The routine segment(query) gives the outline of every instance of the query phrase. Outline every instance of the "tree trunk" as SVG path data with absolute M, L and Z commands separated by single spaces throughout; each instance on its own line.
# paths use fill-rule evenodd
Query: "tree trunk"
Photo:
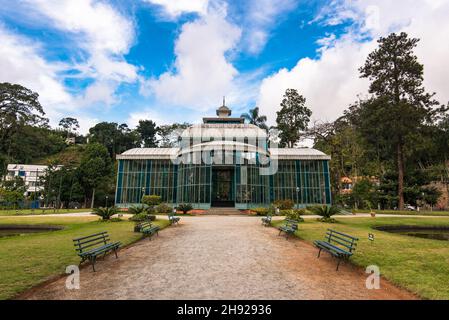
M 92 195 L 91 205 L 91 209 L 95 208 L 94 207 L 95 193 L 95 188 L 93 188 Z
M 397 143 L 397 155 L 398 175 L 398 209 L 400 210 L 404 210 L 404 162 L 403 151 L 403 147 L 401 143 Z

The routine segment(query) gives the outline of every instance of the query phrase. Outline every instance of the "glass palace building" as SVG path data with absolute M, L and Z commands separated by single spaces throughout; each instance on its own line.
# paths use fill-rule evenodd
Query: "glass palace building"
M 118 156 L 118 175 L 115 201 L 118 207 L 127 207 L 141 203 L 143 195 L 160 195 L 164 202 L 175 205 L 183 203 L 188 203 L 199 209 L 208 209 L 212 207 L 234 207 L 238 209 L 245 209 L 267 206 L 277 200 L 293 200 L 298 208 L 316 204 L 331 204 L 329 168 L 330 157 L 317 150 L 305 148 L 279 148 L 269 143 L 266 131 L 250 124 L 245 124 L 244 119 L 231 117 L 231 110 L 224 105 L 217 110 L 217 117 L 203 118 L 203 124 L 191 126 L 181 134 L 178 148 L 142 148 L 129 150 Z

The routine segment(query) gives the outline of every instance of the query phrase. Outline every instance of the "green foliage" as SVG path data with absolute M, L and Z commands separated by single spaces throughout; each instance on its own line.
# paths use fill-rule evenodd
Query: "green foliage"
M 157 128 L 156 123 L 150 120 L 140 120 L 138 125 L 136 129 L 136 131 L 139 135 L 140 139 L 140 143 L 146 148 L 152 148 L 157 147 L 156 139 L 156 135 L 158 131 Z
M 128 209 L 128 213 L 131 214 L 136 215 L 144 213 L 146 214 L 147 212 L 148 207 L 141 205 L 137 206 L 133 206 Z
M 94 191 L 102 184 L 108 183 L 108 180 L 112 178 L 113 172 L 113 168 L 110 156 L 105 146 L 97 143 L 92 143 L 87 146 L 81 159 L 81 161 L 78 171 L 79 182 L 84 190 L 86 198 L 90 195 L 90 191 L 94 197 Z
M 61 127 L 67 132 L 67 137 L 69 137 L 71 132 L 73 131 L 77 131 L 80 128 L 78 120 L 74 118 L 70 117 L 67 117 L 60 120 L 59 125 Z
M 431 121 L 438 114 L 434 109 L 439 103 L 433 99 L 434 94 L 426 93 L 423 83 L 423 65 L 419 63 L 414 51 L 420 39 L 410 38 L 403 32 L 399 34 L 393 33 L 388 36 L 378 39 L 379 47 L 369 55 L 364 66 L 360 68 L 361 77 L 371 80 L 369 91 L 373 96 L 359 105 L 358 110 L 358 126 L 362 135 L 367 142 L 377 146 L 381 142 L 383 154 L 388 160 L 395 161 L 397 168 L 397 191 L 399 208 L 403 210 L 404 202 L 404 178 L 408 157 L 412 152 L 426 130 L 426 124 Z
M 257 126 L 262 129 L 268 131 L 268 127 L 266 123 L 267 121 L 267 117 L 263 115 L 260 115 L 259 111 L 259 107 L 255 107 L 255 108 L 249 110 L 249 113 L 245 113 L 240 116 L 245 119 L 248 123 Z
M 315 206 L 308 208 L 311 212 L 322 217 L 319 221 L 324 222 L 330 223 L 334 223 L 336 222 L 332 217 L 332 216 L 337 214 L 341 211 L 338 207 L 334 206 L 329 206 L 323 205 L 321 206 Z
M 136 214 L 129 218 L 130 221 L 139 222 L 150 221 L 154 221 L 156 218 L 156 216 L 152 214 L 148 214 L 147 212 L 144 212 Z
M 254 208 L 250 210 L 254 212 L 255 212 L 257 216 L 266 216 L 268 214 L 269 210 L 270 209 L 266 208 L 260 207 L 262 208 Z
M 159 204 L 156 208 L 156 211 L 159 213 L 171 213 L 173 210 L 173 208 L 169 205 L 165 203 L 163 203 Z
M 281 213 L 281 215 L 285 215 L 287 220 L 293 220 L 299 222 L 304 222 L 304 220 L 301 216 L 305 214 L 305 210 L 303 209 L 294 210 L 290 209 L 291 210 L 283 210 Z
M 110 156 L 115 159 L 115 155 L 123 152 L 129 149 L 135 148 L 140 146 L 138 142 L 139 138 L 137 132 L 130 130 L 126 124 L 119 125 L 115 123 L 102 122 L 97 124 L 93 127 L 89 129 L 89 134 L 90 142 L 94 143 L 98 143 L 106 147 L 108 151 Z
M 99 216 L 103 219 L 101 220 L 110 220 L 112 216 L 118 213 L 118 209 L 115 207 L 109 207 L 107 208 L 101 207 L 97 208 L 94 208 L 93 211 L 94 214 Z
M 281 146 L 286 146 L 293 148 L 300 139 L 304 131 L 306 131 L 309 123 L 312 112 L 306 105 L 306 99 L 294 89 L 287 89 L 280 106 L 282 108 L 277 113 L 277 117 L 276 121 L 278 130 L 280 131 L 279 136 Z
M 26 126 L 46 126 L 48 122 L 48 119 L 44 118 L 45 113 L 38 99 L 39 95 L 36 93 L 18 84 L 0 83 L 0 153 L 11 157 L 13 143 L 21 134 Z
M 159 142 L 159 147 L 165 148 L 178 146 L 181 135 L 184 130 L 192 125 L 188 123 L 173 123 L 175 124 L 163 125 L 158 127 L 158 136 L 160 137 Z
M 293 209 L 293 208 L 295 204 L 293 200 L 287 199 L 285 200 L 278 200 L 273 203 L 273 205 L 281 210 L 288 210 Z
M 193 206 L 190 204 L 179 204 L 177 208 L 177 210 L 179 210 L 183 212 L 183 214 L 186 214 L 193 209 Z
M 0 188 L 0 202 L 3 202 L 16 205 L 21 201 L 24 200 L 24 194 L 22 191 L 16 190 L 9 190 L 2 188 Z
M 144 195 L 141 202 L 146 205 L 151 206 L 155 206 L 159 205 L 162 201 L 162 200 L 161 196 L 157 195 Z

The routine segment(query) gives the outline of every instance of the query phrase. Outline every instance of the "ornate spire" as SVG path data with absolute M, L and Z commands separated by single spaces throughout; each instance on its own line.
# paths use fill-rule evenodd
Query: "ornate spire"
M 223 105 L 217 109 L 217 115 L 218 117 L 223 118 L 230 117 L 232 113 L 232 111 L 225 105 L 226 101 L 225 100 L 225 95 L 223 98 Z

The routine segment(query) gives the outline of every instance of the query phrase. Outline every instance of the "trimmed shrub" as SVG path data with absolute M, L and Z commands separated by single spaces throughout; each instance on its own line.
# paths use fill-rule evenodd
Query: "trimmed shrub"
M 156 207 L 156 211 L 159 213 L 168 213 L 172 212 L 173 208 L 167 204 L 166 203 L 162 203 L 160 204 Z
M 129 218 L 130 221 L 139 222 L 149 221 L 153 221 L 157 218 L 153 215 L 152 215 L 145 213 L 140 213 L 133 216 L 134 217 Z
M 193 206 L 190 204 L 179 204 L 177 208 L 177 210 L 179 210 L 183 212 L 183 214 L 186 214 L 193 209 Z
M 161 204 L 162 200 L 161 196 L 155 195 L 146 195 L 142 197 L 142 203 L 149 206 L 156 206 L 160 204 Z
M 288 210 L 293 209 L 294 205 L 294 201 L 292 200 L 286 199 L 288 200 L 278 200 L 273 203 L 273 205 L 281 210 Z

